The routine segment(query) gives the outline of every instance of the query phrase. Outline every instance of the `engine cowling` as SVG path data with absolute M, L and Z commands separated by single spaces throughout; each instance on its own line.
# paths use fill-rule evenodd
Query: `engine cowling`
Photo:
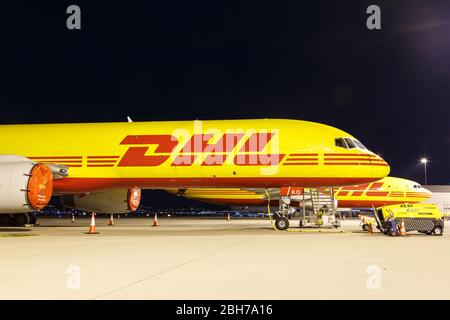
M 65 195 L 61 196 L 61 201 L 64 207 L 69 208 L 74 208 L 79 210 L 83 210 L 91 212 L 106 213 L 126 213 L 136 211 L 139 206 L 141 197 L 141 189 L 114 189 L 107 191 L 89 194 L 73 195 Z
M 44 164 L 36 163 L 24 157 L 4 155 L 0 157 L 0 213 L 24 213 L 42 209 L 47 205 L 51 198 L 53 190 L 53 185 L 52 170 Z

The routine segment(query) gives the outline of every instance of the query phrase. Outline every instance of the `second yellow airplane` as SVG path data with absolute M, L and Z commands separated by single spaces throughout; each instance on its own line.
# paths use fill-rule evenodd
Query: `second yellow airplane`
M 423 187 L 418 183 L 410 180 L 393 177 L 386 177 L 375 182 L 364 184 L 349 186 L 344 186 L 335 188 L 334 195 L 339 208 L 366 208 L 405 203 L 416 203 L 425 201 L 431 197 L 431 192 Z M 267 205 L 267 197 L 264 189 L 226 188 L 192 188 L 188 189 L 168 189 L 167 191 L 187 198 L 204 202 L 223 205 L 252 206 L 263 206 Z M 278 205 L 279 198 L 271 196 L 271 205 Z

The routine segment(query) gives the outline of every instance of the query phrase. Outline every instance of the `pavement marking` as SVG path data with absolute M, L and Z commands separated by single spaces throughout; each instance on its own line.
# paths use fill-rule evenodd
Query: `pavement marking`
M 150 275 L 138 280 L 132 282 L 128 284 L 107 292 L 95 297 L 91 300 L 97 300 L 106 296 L 117 292 L 124 289 L 131 287 L 135 285 L 169 272 L 189 264 L 196 261 L 225 250 L 237 245 L 241 244 L 259 236 L 255 234 L 255 236 L 241 240 L 221 248 L 208 253 L 202 255 L 192 259 L 176 265 L 170 268 Z
M 38 234 L 28 234 L 18 233 L 15 233 L 11 234 L 0 234 L 0 238 L 15 237 L 21 237 L 34 236 L 38 236 Z

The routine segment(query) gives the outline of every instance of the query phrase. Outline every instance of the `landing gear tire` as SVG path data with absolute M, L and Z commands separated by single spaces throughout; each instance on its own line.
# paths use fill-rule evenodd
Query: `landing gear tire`
M 12 226 L 14 225 L 13 220 L 9 214 L 0 214 L 0 226 L 3 227 Z
M 21 213 L 23 214 L 14 214 L 14 225 L 17 226 L 23 226 L 30 223 L 30 218 L 28 214 Z
M 289 220 L 287 219 L 288 218 L 282 217 L 275 220 L 275 226 L 277 230 L 283 231 L 288 229 L 289 225 Z
M 37 219 L 35 215 L 33 214 L 29 214 L 30 224 L 35 225 L 37 221 Z
M 389 232 L 389 236 L 397 236 L 397 232 L 395 230 L 391 229 Z
M 433 233 L 435 235 L 440 236 L 443 234 L 443 230 L 442 227 L 438 226 L 436 226 L 435 228 L 434 226 Z

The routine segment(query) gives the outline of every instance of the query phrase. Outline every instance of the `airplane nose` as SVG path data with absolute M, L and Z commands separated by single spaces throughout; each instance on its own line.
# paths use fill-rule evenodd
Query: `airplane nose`
M 425 198 L 426 197 L 428 199 L 432 197 L 432 192 L 429 190 L 425 188 L 422 188 L 424 192 L 424 194 L 426 194 Z
M 372 170 L 372 177 L 381 179 L 387 176 L 390 172 L 390 167 L 388 163 L 383 159 L 377 155 L 370 155 L 370 159 Z

